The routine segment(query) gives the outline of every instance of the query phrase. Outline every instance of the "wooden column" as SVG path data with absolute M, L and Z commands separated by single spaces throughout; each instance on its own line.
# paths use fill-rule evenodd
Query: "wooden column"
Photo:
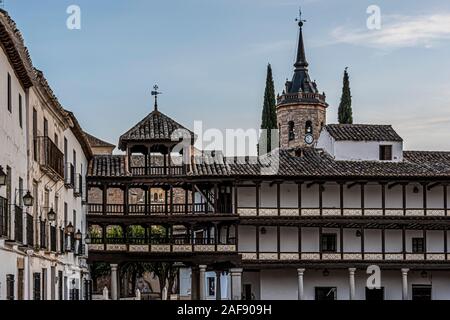
M 107 206 L 107 193 L 108 187 L 105 183 L 105 185 L 103 185 L 103 192 L 102 196 L 103 208 L 103 215 L 106 215 L 107 214 L 106 210 Z
M 424 215 L 427 216 L 427 184 L 425 183 L 422 184 L 423 192 L 423 203 Z
M 364 259 L 365 249 L 365 228 L 363 227 L 361 227 L 361 250 L 362 256 Z
M 186 185 L 185 192 L 185 213 L 188 214 L 189 212 L 189 200 L 188 202 L 189 195 L 187 186 Z
M 192 208 L 192 214 L 195 214 L 195 187 L 193 183 L 192 186 L 191 194 Z M 205 211 L 207 211 L 206 209 Z
M 445 228 L 444 233 L 444 247 L 445 257 L 445 261 L 447 261 L 448 249 L 448 232 L 447 228 Z
M 406 215 L 407 202 L 406 193 L 406 184 L 403 183 L 402 186 L 402 199 L 403 213 L 405 217 Z
M 445 216 L 448 216 L 447 212 L 448 206 L 448 198 L 447 194 L 448 188 L 447 184 L 445 184 L 443 185 L 444 199 L 444 204 Z
M 277 215 L 280 216 L 281 214 L 281 189 L 280 191 L 281 187 L 281 183 L 277 182 Z
M 321 183 L 319 183 L 319 200 L 320 216 L 324 215 L 323 214 L 323 184 Z
M 427 236 L 426 227 L 424 227 L 422 231 L 423 232 L 424 246 L 424 255 L 426 261 L 427 255 Z
M 260 184 L 258 181 L 256 184 L 255 194 L 256 192 L 256 213 L 258 217 L 260 213 Z
M 340 182 L 342 183 L 339 183 L 340 199 L 340 204 L 341 216 L 344 216 L 344 183 Z
M 362 216 L 366 215 L 365 214 L 365 183 L 361 183 L 360 185 L 361 191 L 361 208 Z
M 322 257 L 323 253 L 322 255 L 323 250 L 322 245 L 322 240 L 323 228 L 321 227 L 319 227 L 319 246 L 320 256 L 320 260 L 322 260 Z
M 234 212 L 237 216 L 238 214 L 238 181 L 236 181 L 234 187 Z
M 148 175 L 151 175 L 151 170 L 152 166 L 151 161 L 151 146 L 149 146 L 148 149 L 148 161 L 146 171 L 147 169 Z
M 164 175 L 167 175 L 167 154 L 164 154 L 163 158 L 164 160 Z
M 299 216 L 303 215 L 302 214 L 302 186 L 303 182 L 297 182 L 298 188 L 298 204 Z
M 342 226 L 340 228 L 340 248 L 341 260 L 343 260 L 344 256 L 344 230 Z
M 406 229 L 404 225 L 402 228 L 402 247 L 403 259 L 406 260 Z
M 385 233 L 386 231 L 384 226 L 383 225 L 382 232 L 382 250 L 383 260 L 385 259 L 386 249 L 386 243 L 385 239 L 386 239 Z
M 129 198 L 128 200 L 129 194 L 129 187 L 130 186 L 126 185 L 123 190 L 124 194 L 123 200 L 124 202 L 124 215 L 128 215 L 129 211 L 128 202 L 129 204 Z
M 299 260 L 301 260 L 302 246 L 302 230 L 301 226 L 298 226 L 298 246 Z
M 165 196 L 165 215 L 168 215 L 169 211 L 168 200 L 168 192 L 167 188 L 164 188 Z
M 386 214 L 386 185 L 383 181 L 383 183 L 381 183 L 381 187 L 382 201 L 382 206 L 383 216 L 387 215 Z
M 256 226 L 256 252 L 257 260 L 259 260 L 260 244 L 260 227 L 258 226 Z
M 277 246 L 278 260 L 280 260 L 281 256 L 281 233 L 280 226 L 277 226 Z
M 151 201 L 149 201 L 149 193 L 150 195 L 149 189 L 148 187 L 144 187 L 144 207 L 145 205 L 144 209 L 145 215 L 149 215 L 149 211 L 148 208 L 150 202 L 151 204 Z
M 214 210 L 216 214 L 217 214 L 219 210 L 218 205 L 219 192 L 218 191 L 218 185 L 216 182 L 214 185 Z

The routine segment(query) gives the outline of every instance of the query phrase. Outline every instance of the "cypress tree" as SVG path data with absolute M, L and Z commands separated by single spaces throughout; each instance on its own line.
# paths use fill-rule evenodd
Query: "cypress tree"
M 340 125 L 341 124 L 353 124 L 352 101 L 349 79 L 348 68 L 346 68 L 344 73 L 343 84 L 343 88 L 341 100 L 338 112 L 338 117 Z
M 264 101 L 262 115 L 262 120 L 261 129 L 267 130 L 267 150 L 259 150 L 259 154 L 264 154 L 272 151 L 273 149 L 271 143 L 271 130 L 277 129 L 276 103 L 274 83 L 273 78 L 272 69 L 270 64 L 268 64 L 267 71 L 266 86 L 264 96 Z

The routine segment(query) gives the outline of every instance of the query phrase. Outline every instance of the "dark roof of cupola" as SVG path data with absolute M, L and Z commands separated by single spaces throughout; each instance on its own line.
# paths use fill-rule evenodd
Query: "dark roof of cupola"
M 299 35 L 297 52 L 296 61 L 294 65 L 294 74 L 292 80 L 286 82 L 286 87 L 282 94 L 278 99 L 278 104 L 297 103 L 320 103 L 327 107 L 325 94 L 320 94 L 316 82 L 311 80 L 308 69 L 309 64 L 306 57 L 303 33 L 303 21 L 300 19 L 299 26 Z
M 390 125 L 379 125 L 357 124 L 328 124 L 325 128 L 332 138 L 338 141 L 377 141 L 402 142 L 403 140 L 397 133 Z
M 119 149 L 125 152 L 127 143 L 132 142 L 143 142 L 174 141 L 173 138 L 177 140 L 184 138 L 194 138 L 194 133 L 183 126 L 174 120 L 157 110 L 155 110 L 119 138 Z

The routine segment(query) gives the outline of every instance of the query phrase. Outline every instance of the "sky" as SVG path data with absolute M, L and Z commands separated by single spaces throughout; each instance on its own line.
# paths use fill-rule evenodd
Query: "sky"
M 300 5 L 303 10 L 305 43 L 311 78 L 316 80 L 320 91 L 325 91 L 329 105 L 327 123 L 336 123 L 344 68 L 349 67 L 355 123 L 392 124 L 405 141 L 405 150 L 450 150 L 450 0 L 339 0 L 173 0 L 169 1 L 125 0 L 4 0 L 4 6 L 21 30 L 35 66 L 43 72 L 63 106 L 75 113 L 83 128 L 90 133 L 115 144 L 121 135 L 153 110 L 153 101 L 150 93 L 155 82 L 160 87 L 160 110 L 192 130 L 196 121 L 202 120 L 204 129 L 247 129 L 260 127 L 267 63 L 272 65 L 277 92 L 281 92 L 286 79 L 292 77 L 298 30 L 295 20 Z M 69 5 L 77 5 L 81 10 L 81 30 L 69 30 L 66 25 Z M 377 5 L 381 14 L 381 29 L 368 30 L 367 21 L 371 15 L 366 12 L 370 5 Z

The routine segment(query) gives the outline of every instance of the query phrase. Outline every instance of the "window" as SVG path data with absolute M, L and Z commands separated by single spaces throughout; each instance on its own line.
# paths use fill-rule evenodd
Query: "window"
M 59 137 L 55 132 L 54 137 L 54 141 L 55 145 L 59 148 Z
M 307 121 L 305 125 L 305 134 L 313 134 L 313 128 L 312 123 L 311 121 Z
M 392 159 L 392 145 L 380 145 L 380 160 L 383 161 L 391 161 Z
M 22 129 L 23 127 L 23 117 L 22 96 L 23 95 L 19 94 L 19 124 Z
M 11 90 L 12 92 L 11 83 L 11 76 L 8 72 L 7 77 L 7 107 L 9 112 L 12 113 L 12 101 Z
M 45 117 L 44 119 L 44 136 L 47 137 L 48 137 L 48 121 Z
M 336 234 L 323 234 L 321 238 L 321 252 L 335 252 L 337 251 L 337 247 L 336 245 L 337 241 L 337 237 Z
M 64 206 L 64 229 L 68 224 L 68 205 L 65 201 Z
M 424 245 L 424 238 L 413 238 L 412 241 L 412 247 L 413 253 L 419 254 L 424 253 L 425 250 Z
M 428 285 L 413 285 L 412 288 L 412 300 L 417 301 L 430 301 L 432 297 L 432 286 Z
M 7 292 L 6 296 L 6 300 L 15 300 L 14 290 L 15 284 L 15 282 L 14 275 L 6 275 L 6 292 Z
M 41 300 L 41 274 L 39 273 L 34 273 L 33 276 L 33 300 Z
M 77 155 L 75 150 L 73 150 L 73 165 L 75 169 L 75 173 L 76 173 L 77 167 Z
M 292 121 L 291 120 L 288 124 L 289 130 L 289 135 L 288 133 L 289 139 L 289 141 L 291 141 L 295 140 L 295 130 L 294 132 L 295 127 L 295 123 Z
M 33 145 L 34 161 L 37 161 L 37 124 L 37 113 L 36 109 L 33 108 Z
M 216 292 L 215 285 L 215 278 L 213 277 L 208 277 L 208 296 L 215 296 Z
M 23 180 L 20 176 L 19 179 L 19 191 L 18 189 L 19 196 L 19 200 L 18 198 L 19 203 L 19 207 L 23 208 L 23 190 L 24 192 Z
M 374 288 L 375 289 L 370 289 L 366 287 L 366 301 L 383 301 L 384 299 L 384 288 L 378 288 L 380 289 Z
M 75 233 L 76 232 L 77 220 L 76 216 L 77 214 L 76 210 L 73 210 L 73 225 L 75 229 Z
M 316 287 L 315 290 L 315 300 L 320 301 L 331 301 L 336 300 L 337 287 Z

